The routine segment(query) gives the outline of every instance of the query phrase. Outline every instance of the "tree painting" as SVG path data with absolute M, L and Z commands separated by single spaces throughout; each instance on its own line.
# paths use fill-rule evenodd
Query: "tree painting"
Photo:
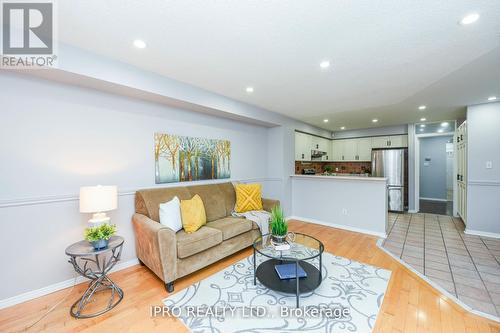
M 157 184 L 162 183 L 216 179 L 230 178 L 230 142 L 226 140 L 209 139 L 203 138 L 180 136 L 168 134 L 156 133 L 154 150 L 155 160 L 155 181 Z

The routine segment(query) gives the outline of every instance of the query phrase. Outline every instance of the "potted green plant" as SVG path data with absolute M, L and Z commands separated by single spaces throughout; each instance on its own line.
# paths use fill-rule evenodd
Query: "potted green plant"
M 116 232 L 116 225 L 105 223 L 95 227 L 90 227 L 85 229 L 84 238 L 88 241 L 93 245 L 94 249 L 99 250 L 107 248 L 110 239 Z
M 276 244 L 281 244 L 285 242 L 288 232 L 288 226 L 286 221 L 284 217 L 284 213 L 280 206 L 276 206 L 272 209 L 270 218 L 271 240 Z
M 328 165 L 326 165 L 326 167 L 325 165 L 323 169 L 324 171 L 324 172 L 328 174 L 332 172 L 333 170 L 332 166 Z

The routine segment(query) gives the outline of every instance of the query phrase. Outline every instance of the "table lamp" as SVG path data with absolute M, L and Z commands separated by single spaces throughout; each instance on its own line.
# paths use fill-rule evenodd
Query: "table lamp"
M 110 222 L 110 217 L 107 216 L 105 212 L 116 209 L 117 207 L 117 186 L 104 186 L 98 185 L 96 186 L 88 186 L 80 188 L 80 213 L 93 213 L 92 218 L 88 221 L 89 227 L 93 227 Z

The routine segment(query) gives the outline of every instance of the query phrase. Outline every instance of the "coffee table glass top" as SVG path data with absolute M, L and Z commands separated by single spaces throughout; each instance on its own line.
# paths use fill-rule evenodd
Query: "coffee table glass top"
M 277 251 L 271 242 L 271 234 L 264 234 L 256 239 L 253 244 L 254 249 L 259 253 L 267 257 L 275 259 L 304 260 L 312 259 L 318 257 L 324 250 L 323 244 L 315 238 L 301 233 L 295 233 L 295 237 L 293 241 L 287 240 L 290 245 L 290 250 Z

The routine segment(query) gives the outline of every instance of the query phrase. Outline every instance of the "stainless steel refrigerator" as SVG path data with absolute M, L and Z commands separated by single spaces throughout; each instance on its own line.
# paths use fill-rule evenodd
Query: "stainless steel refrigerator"
M 404 211 L 404 199 L 405 195 L 404 178 L 405 149 L 382 149 L 378 150 L 372 150 L 372 177 L 386 177 L 388 180 L 388 209 L 391 211 Z

